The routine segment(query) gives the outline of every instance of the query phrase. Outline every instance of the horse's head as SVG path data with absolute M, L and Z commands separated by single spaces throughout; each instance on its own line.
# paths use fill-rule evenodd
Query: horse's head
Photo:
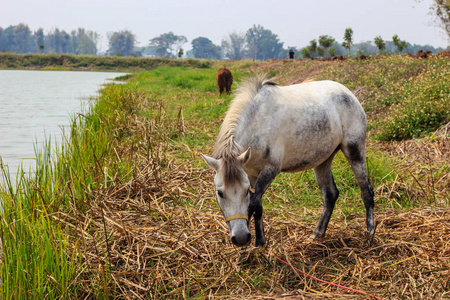
M 230 230 L 230 235 L 232 243 L 237 246 L 243 246 L 248 244 L 252 238 L 249 229 L 249 219 L 248 212 L 250 201 L 250 182 L 247 175 L 244 170 L 244 166 L 250 157 L 250 148 L 247 151 L 236 157 L 217 159 L 203 155 L 201 156 L 216 173 L 214 181 L 216 188 L 216 196 L 220 207 Z

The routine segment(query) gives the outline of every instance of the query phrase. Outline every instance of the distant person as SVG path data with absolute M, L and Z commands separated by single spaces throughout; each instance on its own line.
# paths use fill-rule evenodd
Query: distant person
M 294 49 L 290 49 L 289 54 L 289 59 L 294 59 L 294 54 L 295 54 L 293 50 Z

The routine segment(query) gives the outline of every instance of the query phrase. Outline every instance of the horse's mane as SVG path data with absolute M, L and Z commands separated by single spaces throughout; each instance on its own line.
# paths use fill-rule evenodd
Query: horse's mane
M 218 137 L 212 151 L 212 156 L 217 159 L 222 159 L 224 185 L 226 185 L 242 179 L 241 174 L 238 168 L 238 162 L 237 158 L 242 150 L 234 141 L 234 136 L 238 125 L 245 109 L 257 94 L 263 86 L 268 85 L 274 86 L 278 84 L 269 80 L 267 74 L 253 74 L 253 75 L 244 79 L 238 85 L 235 98 L 232 101 L 220 129 Z

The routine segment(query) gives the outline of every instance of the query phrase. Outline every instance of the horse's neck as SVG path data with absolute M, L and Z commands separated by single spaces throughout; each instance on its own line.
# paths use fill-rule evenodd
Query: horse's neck
M 248 120 L 244 121 L 240 121 L 242 122 L 236 126 L 236 129 L 234 133 L 233 132 L 234 137 L 233 138 L 234 142 L 236 145 L 239 152 L 239 154 L 246 150 L 250 145 L 251 136 L 251 132 L 249 130 L 245 130 L 247 129 L 249 124 Z
M 233 149 L 239 151 L 238 155 L 245 151 L 249 147 L 252 136 L 252 132 L 248 128 L 255 124 L 252 124 L 256 121 L 254 117 L 251 117 L 251 114 L 249 112 L 252 100 L 251 99 L 247 101 L 243 101 L 243 104 L 239 105 L 237 110 L 236 107 L 227 121 L 227 127 L 229 131 L 227 132 L 227 136 L 233 140 L 236 145 Z

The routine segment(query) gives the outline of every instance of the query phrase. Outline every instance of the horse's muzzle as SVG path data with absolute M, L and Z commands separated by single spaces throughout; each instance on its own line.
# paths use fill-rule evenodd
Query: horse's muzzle
M 238 247 L 244 246 L 250 243 L 251 239 L 251 235 L 248 231 L 248 233 L 244 233 L 236 235 L 233 235 L 231 238 L 232 243 L 236 246 L 240 246 Z
M 227 223 L 230 229 L 230 237 L 233 244 L 237 246 L 244 246 L 248 244 L 251 240 L 251 235 L 249 229 L 249 223 L 246 215 L 242 214 L 237 214 L 239 215 L 234 215 L 227 218 Z

